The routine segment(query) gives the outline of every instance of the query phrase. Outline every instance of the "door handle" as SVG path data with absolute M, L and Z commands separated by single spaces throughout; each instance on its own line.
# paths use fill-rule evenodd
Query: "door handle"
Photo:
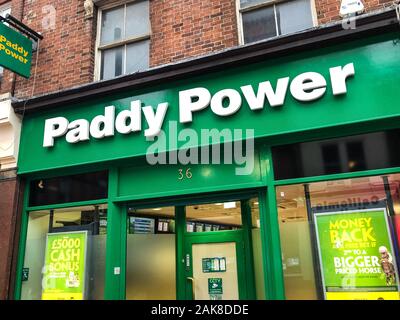
M 189 281 L 191 281 L 192 285 L 192 296 L 193 300 L 197 300 L 195 298 L 195 279 L 192 277 L 189 277 L 185 278 Z

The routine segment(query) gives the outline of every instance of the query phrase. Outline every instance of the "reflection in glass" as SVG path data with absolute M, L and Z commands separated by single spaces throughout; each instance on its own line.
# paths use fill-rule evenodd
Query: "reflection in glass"
M 150 22 L 149 15 L 150 17 L 149 8 L 149 1 L 142 1 L 138 2 L 135 2 L 126 6 L 126 33 L 125 38 L 129 38 L 141 36 L 149 34 L 150 28 Z
M 108 194 L 108 175 L 107 171 L 102 171 L 98 172 L 95 172 L 44 179 L 39 179 L 31 181 L 30 185 L 29 206 L 37 206 L 55 204 L 70 202 L 87 201 L 91 200 L 106 199 Z
M 253 42 L 273 37 L 277 35 L 276 24 L 275 19 L 274 6 L 262 8 L 263 9 L 246 12 L 245 11 L 242 15 L 243 24 L 244 42 L 247 43 Z
M 106 10 L 102 11 L 102 16 L 101 37 L 100 41 L 101 45 L 103 45 L 111 43 L 120 40 L 124 37 L 124 24 L 123 26 L 124 18 L 124 6 L 113 8 L 114 9 Z
M 337 173 L 353 172 L 363 170 L 370 170 L 400 166 L 400 153 L 396 151 L 400 148 L 400 129 L 396 129 L 383 132 L 372 133 L 346 137 L 286 145 L 274 147 L 272 149 L 274 168 L 274 173 L 277 180 L 312 176 Z
M 137 42 L 127 45 L 126 50 L 127 50 L 126 55 L 126 72 L 127 74 L 136 72 L 144 70 L 148 68 L 149 64 L 149 51 L 150 41 L 146 40 Z
M 281 35 L 291 33 L 310 28 L 313 26 L 310 1 L 308 0 L 298 0 L 294 1 L 289 1 L 281 3 L 276 5 L 276 10 L 278 29 L 279 29 L 278 33 Z
M 123 62 L 124 46 L 114 48 L 105 50 L 102 51 L 101 62 L 101 79 L 110 79 L 123 74 L 124 67 Z

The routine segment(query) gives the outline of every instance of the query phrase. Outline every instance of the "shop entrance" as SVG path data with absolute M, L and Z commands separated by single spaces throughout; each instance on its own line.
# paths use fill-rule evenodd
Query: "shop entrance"
M 245 251 L 241 231 L 231 231 L 231 235 L 229 232 L 222 235 L 196 235 L 188 238 L 186 245 L 186 264 L 187 270 L 186 285 L 187 299 L 200 300 L 237 300 L 246 298 L 245 277 Z
M 183 202 L 178 200 L 166 203 L 149 204 L 142 206 L 128 205 L 126 284 L 126 298 L 135 300 L 148 299 L 231 300 L 264 298 L 263 270 L 261 253 L 260 218 L 258 205 L 259 194 L 250 196 L 231 196 L 196 199 Z

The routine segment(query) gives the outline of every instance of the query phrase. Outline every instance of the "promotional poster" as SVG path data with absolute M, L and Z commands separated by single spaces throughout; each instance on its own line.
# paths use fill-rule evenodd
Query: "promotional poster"
M 42 300 L 84 300 L 85 280 L 86 259 L 87 231 L 80 231 L 78 232 L 57 233 L 47 234 L 47 240 L 43 281 L 43 285 Z
M 315 222 L 324 291 L 326 300 L 369 299 L 399 299 L 398 288 L 398 277 L 392 243 L 388 226 L 385 208 L 355 211 L 322 213 L 315 214 Z

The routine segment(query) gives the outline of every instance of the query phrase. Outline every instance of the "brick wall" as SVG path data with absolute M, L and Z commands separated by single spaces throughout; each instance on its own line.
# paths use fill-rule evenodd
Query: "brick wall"
M 82 0 L 60 0 L 54 1 L 42 0 L 26 1 L 24 12 L 24 22 L 36 31 L 41 32 L 44 38 L 40 44 L 39 57 L 34 95 L 55 91 L 87 83 L 93 81 L 94 64 L 95 36 L 95 24 L 93 19 L 85 19 L 85 13 Z M 25 80 L 18 76 L 15 95 L 19 97 L 31 96 L 32 92 L 32 88 L 33 78 Z M 34 53 L 32 63 L 32 73 L 35 67 L 37 54 Z M 56 19 L 51 19 L 53 15 Z M 55 22 L 54 28 L 52 22 Z M 51 2 L 51 6 L 47 5 Z
M 339 15 L 341 0 L 315 0 L 315 5 L 317 13 L 318 23 L 323 24 L 330 22 L 336 21 L 341 19 Z M 364 6 L 366 12 L 370 12 L 384 7 L 392 5 L 394 1 L 392 0 L 363 0 Z
M 16 183 L 16 179 L 6 180 L 1 180 L 1 172 L 0 175 L 0 195 L 1 193 L 0 202 L 0 252 L 0 300 L 4 299 L 8 296 L 10 288 L 9 282 L 10 278 L 10 270 L 12 250 L 12 242 L 14 231 L 15 210 Z
M 47 93 L 91 82 L 93 78 L 95 63 L 96 12 L 92 19 L 85 19 L 84 12 L 83 0 L 12 0 L 12 14 L 37 31 L 42 32 L 44 39 L 41 44 L 34 93 L 32 90 L 33 76 L 28 81 L 5 70 L 5 77 L 0 83 L 0 94 L 12 91 L 13 78 L 16 78 L 14 96 L 21 98 Z M 238 39 L 236 5 L 236 0 L 150 0 L 150 16 L 152 29 L 150 61 L 150 66 L 156 66 L 210 53 L 238 45 Z M 321 24 L 340 19 L 339 14 L 340 0 L 315 0 L 318 22 Z M 372 11 L 392 4 L 394 0 L 363 0 L 367 11 Z M 46 7 L 50 3 L 55 8 L 55 29 L 44 27 L 48 14 Z M 33 73 L 36 60 L 36 53 L 31 64 Z M 5 3 L 5 0 L 0 0 L 0 4 Z M 24 2 L 23 15 L 21 9 Z
M 12 0 L 12 15 L 17 17 L 34 30 L 41 33 L 44 37 L 40 44 L 39 57 L 34 92 L 32 87 L 34 80 L 33 76 L 27 80 L 17 75 L 14 95 L 18 97 L 26 97 L 55 91 L 87 83 L 93 81 L 95 42 L 95 18 L 85 20 L 84 1 L 80 0 L 58 0 L 54 1 L 42 0 L 25 0 L 23 14 L 20 9 L 22 0 Z M 11 72 L 5 71 L 4 78 L 1 82 L 0 93 L 12 90 L 12 80 L 14 76 Z M 35 68 L 37 52 L 32 55 L 32 75 Z
M 238 44 L 237 22 L 236 15 L 236 5 L 234 0 L 151 0 L 150 13 L 152 32 L 152 36 L 150 62 L 152 66 L 160 65 L 190 57 L 202 55 L 234 46 Z

